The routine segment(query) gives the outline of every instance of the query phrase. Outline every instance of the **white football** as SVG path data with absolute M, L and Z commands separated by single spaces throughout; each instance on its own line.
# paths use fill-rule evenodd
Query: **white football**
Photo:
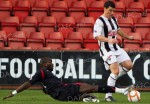
M 140 93 L 136 90 L 134 90 L 129 93 L 128 94 L 128 101 L 131 102 L 139 102 L 141 98 L 140 97 Z

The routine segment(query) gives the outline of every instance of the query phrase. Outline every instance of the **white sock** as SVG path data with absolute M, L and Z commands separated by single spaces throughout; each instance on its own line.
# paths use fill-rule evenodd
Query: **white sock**
M 125 89 L 121 88 L 117 88 L 116 86 L 115 91 L 117 93 L 125 94 L 124 93 Z
M 107 85 L 110 86 L 114 87 L 116 83 L 116 81 L 118 77 L 118 76 L 112 73 L 111 73 L 107 81 Z
M 118 77 L 118 76 L 112 73 L 111 73 L 107 81 L 107 85 L 110 86 L 114 87 L 116 83 L 116 81 Z M 107 93 L 105 97 L 106 99 L 108 96 L 112 96 L 112 93 Z

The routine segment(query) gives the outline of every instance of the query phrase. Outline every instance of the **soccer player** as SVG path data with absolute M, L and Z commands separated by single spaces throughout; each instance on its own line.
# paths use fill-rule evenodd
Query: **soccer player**
M 94 38 L 98 40 L 98 43 L 100 47 L 100 49 L 99 51 L 100 55 L 104 61 L 104 64 L 107 70 L 110 69 L 111 73 L 107 81 L 107 85 L 110 86 L 114 87 L 116 83 L 117 78 L 125 74 L 132 69 L 133 65 L 131 60 L 127 53 L 122 49 L 119 47 L 118 42 L 116 38 L 117 34 L 118 34 L 124 38 L 131 40 L 135 38 L 133 36 L 129 36 L 122 31 L 119 27 L 116 19 L 113 15 L 113 14 L 115 10 L 115 5 L 113 1 L 112 1 L 109 0 L 104 3 L 104 12 L 96 21 L 94 25 L 94 30 L 93 35 L 94 33 Z M 107 93 L 105 97 L 105 100 L 108 101 L 115 101 L 113 98 L 111 93 Z
M 94 85 L 90 85 L 86 83 L 77 83 L 63 84 L 62 81 L 52 74 L 53 68 L 52 60 L 50 58 L 46 57 L 45 57 L 41 59 L 40 64 L 40 70 L 36 72 L 30 80 L 24 83 L 15 90 L 11 92 L 8 96 L 7 96 L 2 99 L 6 99 L 12 97 L 18 93 L 19 93 L 28 88 L 32 85 L 37 82 L 40 82 L 42 85 L 45 93 L 49 95 L 53 98 L 62 101 L 76 101 L 81 100 L 82 96 L 83 98 L 87 96 L 90 96 L 85 94 L 94 92 L 105 93 L 109 92 L 114 93 L 121 93 L 125 95 L 131 90 L 132 86 L 130 86 L 126 88 L 119 88 L 106 86 Z

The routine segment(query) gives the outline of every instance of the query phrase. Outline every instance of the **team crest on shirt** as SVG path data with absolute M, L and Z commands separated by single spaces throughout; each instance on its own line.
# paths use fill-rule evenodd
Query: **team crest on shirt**
M 111 56 L 113 55 L 110 55 L 110 57 L 109 55 L 107 59 L 111 61 Z

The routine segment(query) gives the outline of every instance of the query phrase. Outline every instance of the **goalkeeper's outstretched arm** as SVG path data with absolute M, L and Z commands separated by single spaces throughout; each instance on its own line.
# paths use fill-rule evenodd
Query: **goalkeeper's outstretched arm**
M 24 83 L 15 90 L 10 93 L 10 94 L 3 98 L 4 101 L 6 99 L 12 97 L 18 93 L 19 93 L 28 88 L 32 85 L 27 81 L 27 82 Z

